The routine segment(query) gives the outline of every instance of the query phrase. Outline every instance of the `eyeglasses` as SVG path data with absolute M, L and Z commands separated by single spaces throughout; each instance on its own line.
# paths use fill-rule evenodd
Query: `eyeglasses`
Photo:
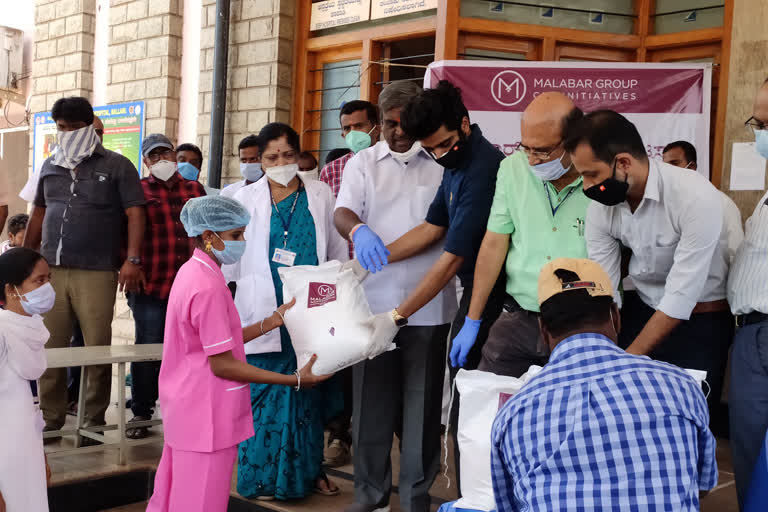
M 539 160 L 548 160 L 553 153 L 562 145 L 564 141 L 562 140 L 549 150 L 533 148 L 528 147 L 520 143 L 517 149 L 525 153 L 528 157 L 532 157 Z
M 744 126 L 749 129 L 756 135 L 756 132 L 768 129 L 768 127 L 765 122 L 756 119 L 752 116 L 744 122 Z
M 166 149 L 161 152 L 153 153 L 147 156 L 148 160 L 152 163 L 156 163 L 160 160 L 170 156 L 174 154 L 174 150 L 170 149 Z

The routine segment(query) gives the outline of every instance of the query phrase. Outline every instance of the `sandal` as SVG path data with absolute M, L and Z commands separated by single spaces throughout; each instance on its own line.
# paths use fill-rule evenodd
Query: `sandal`
M 325 496 L 335 496 L 340 495 L 341 491 L 339 487 L 334 485 L 334 489 L 330 486 L 332 485 L 327 475 L 324 471 L 319 474 L 313 493 Z M 325 489 L 316 484 L 321 480 L 325 483 L 326 487 Z
M 139 439 L 143 439 L 149 436 L 149 427 L 133 427 L 131 428 L 127 428 L 125 433 L 127 438 L 136 440 Z M 133 422 L 147 421 L 151 420 L 151 417 L 141 416 L 135 416 L 127 422 L 129 424 Z

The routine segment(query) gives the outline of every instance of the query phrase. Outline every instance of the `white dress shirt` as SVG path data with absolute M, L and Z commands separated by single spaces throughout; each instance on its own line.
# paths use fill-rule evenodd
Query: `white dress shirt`
M 347 162 L 335 208 L 345 207 L 352 211 L 378 235 L 387 246 L 413 228 L 423 223 L 430 205 L 434 198 L 442 179 L 443 168 L 422 150 L 417 153 L 405 164 L 395 159 L 391 154 L 387 142 L 381 141 L 374 146 L 358 153 Z M 435 244 L 432 248 L 408 259 L 385 266 L 382 271 L 369 274 L 363 283 L 372 313 L 376 314 L 392 310 L 409 296 L 443 252 L 441 244 Z M 453 279 L 434 299 L 409 318 L 409 325 L 432 326 L 450 323 L 455 315 L 457 308 L 455 284 Z
M 737 251 L 744 239 L 744 231 L 742 225 L 742 220 L 741 213 L 738 207 L 728 195 L 720 191 L 722 202 L 724 218 L 723 221 L 723 229 L 727 242 L 727 247 L 729 263 L 733 264 Z
M 744 238 L 744 231 L 742 225 L 741 212 L 731 198 L 720 190 L 724 217 L 723 218 L 723 232 L 721 236 L 725 236 L 727 251 L 727 257 L 729 265 L 732 265 L 738 249 Z M 636 289 L 630 277 L 625 277 L 622 288 L 625 292 Z
M 751 217 L 746 221 L 745 238 L 737 252 L 728 281 L 728 298 L 733 314 L 739 315 L 757 312 L 768 314 L 768 191 L 757 204 Z
M 10 190 L 7 179 L 6 174 L 7 171 L 3 171 L 0 175 L 0 206 L 4 206 L 8 205 L 10 198 Z M 0 226 L 0 233 L 3 229 L 3 226 Z
M 726 235 L 723 229 L 723 213 L 722 200 L 717 189 L 705 178 L 697 173 L 680 172 L 679 168 L 661 162 L 651 161 L 643 199 L 633 214 L 627 202 L 611 207 L 593 201 L 588 210 L 586 227 L 587 249 L 590 258 L 601 264 L 615 284 L 620 280 L 620 242 L 631 249 L 633 254 L 629 267 L 629 273 L 641 299 L 648 305 L 676 319 L 687 320 L 697 303 L 718 300 L 726 297 L 726 282 L 729 264 Z M 616 291 L 616 301 L 621 301 Z
M 237 287 L 235 302 L 243 326 L 252 325 L 273 314 L 277 307 L 277 301 L 269 263 L 272 256 L 269 252 L 270 221 L 272 214 L 272 202 L 267 179 L 262 179 L 240 189 L 234 198 L 245 206 L 251 215 L 251 220 L 245 230 L 246 250 L 242 258 L 235 265 L 222 265 L 222 271 L 227 281 L 236 281 Z M 349 258 L 347 242 L 337 233 L 333 223 L 334 199 L 331 189 L 324 183 L 317 181 L 304 182 L 309 210 L 315 223 L 318 264 L 332 260 L 347 261 Z M 245 344 L 245 354 L 255 354 L 281 351 L 280 333 L 278 328 Z

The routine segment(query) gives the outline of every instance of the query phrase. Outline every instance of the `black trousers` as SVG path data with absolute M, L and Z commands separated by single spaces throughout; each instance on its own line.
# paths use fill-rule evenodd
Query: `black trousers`
M 394 341 L 398 348 L 353 366 L 354 392 L 353 422 L 355 499 L 357 503 L 371 505 L 388 503 L 392 489 L 392 468 L 390 455 L 394 434 L 400 429 L 401 448 L 400 471 L 398 484 L 401 510 L 405 512 L 428 512 L 431 504 L 429 491 L 440 468 L 440 425 L 445 367 L 445 350 L 450 324 L 435 326 L 406 326 L 399 331 Z
M 351 426 L 351 422 L 353 411 L 353 368 L 349 367 L 337 373 L 331 380 L 336 380 L 340 382 L 343 392 L 344 406 L 342 412 L 327 423 L 326 428 L 329 431 L 328 444 L 337 439 L 348 445 L 352 445 Z
M 719 415 L 719 407 L 729 348 L 734 337 L 735 321 L 730 312 L 692 314 L 690 320 L 682 323 L 663 340 L 649 356 L 654 359 L 671 363 L 683 368 L 703 370 L 707 371 L 707 381 L 711 389 L 708 400 L 711 417 Z M 637 293 L 625 293 L 621 316 L 622 323 L 619 335 L 619 346 L 625 349 L 631 344 L 655 312 L 655 310 L 643 302 Z
M 506 282 L 504 272 L 500 277 L 490 295 L 482 315 L 482 322 L 475 343 L 468 354 L 464 369 L 471 370 L 477 369 L 482 358 L 483 348 L 489 335 L 490 329 L 501 313 L 506 295 L 505 286 Z M 460 456 L 457 438 L 457 433 L 459 410 L 459 392 L 453 388 L 453 398 L 449 420 L 450 425 L 449 432 L 452 438 L 457 487 L 461 497 L 460 466 Z M 464 288 L 463 293 L 456 316 L 451 328 L 451 349 L 455 338 L 463 326 L 470 305 L 472 293 L 472 285 Z M 451 388 L 459 368 L 454 368 L 448 361 Z

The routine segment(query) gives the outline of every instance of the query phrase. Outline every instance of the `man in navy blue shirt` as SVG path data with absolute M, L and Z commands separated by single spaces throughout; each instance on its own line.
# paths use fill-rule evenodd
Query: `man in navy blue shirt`
M 412 257 L 444 238 L 444 252 L 411 295 L 392 312 L 397 324 L 401 324 L 433 298 L 448 282 L 458 276 L 463 287 L 463 295 L 453 327 L 452 337 L 460 330 L 470 301 L 476 260 L 485 231 L 495 190 L 497 172 L 504 155 L 484 137 L 478 125 L 470 123 L 468 112 L 462 100 L 460 90 L 444 79 L 435 89 L 428 89 L 411 101 L 402 112 L 402 126 L 406 133 L 420 142 L 422 146 L 445 170 L 441 184 L 424 222 L 388 246 L 390 263 Z M 482 346 L 490 326 L 499 314 L 504 297 L 504 284 L 502 275 L 484 313 L 478 344 Z M 475 369 L 481 357 L 481 347 L 474 346 L 468 357 L 467 369 Z
M 445 169 L 442 181 L 435 198 L 428 211 L 426 221 L 386 247 L 374 233 L 364 241 L 369 247 L 359 248 L 371 257 L 361 262 L 368 271 L 375 272 L 384 265 L 416 256 L 444 238 L 444 252 L 415 289 L 392 313 L 395 324 L 401 327 L 407 324 L 408 318 L 434 298 L 457 275 L 463 287 L 463 295 L 451 331 L 452 340 L 463 326 L 471 298 L 475 264 L 486 229 L 495 190 L 496 176 L 504 155 L 484 137 L 478 125 L 470 123 L 468 112 L 462 100 L 460 90 L 444 79 L 433 89 L 428 89 L 412 99 L 402 112 L 400 122 L 402 128 L 408 136 L 420 142 L 423 148 Z M 504 276 L 502 272 L 484 310 L 477 340 L 467 357 L 466 369 L 477 369 L 489 329 L 501 312 L 504 295 Z M 451 420 L 453 431 L 457 423 L 458 409 L 456 405 Z M 455 448 L 457 471 L 458 476 L 458 448 Z M 451 379 L 455 376 L 456 369 L 451 369 Z

